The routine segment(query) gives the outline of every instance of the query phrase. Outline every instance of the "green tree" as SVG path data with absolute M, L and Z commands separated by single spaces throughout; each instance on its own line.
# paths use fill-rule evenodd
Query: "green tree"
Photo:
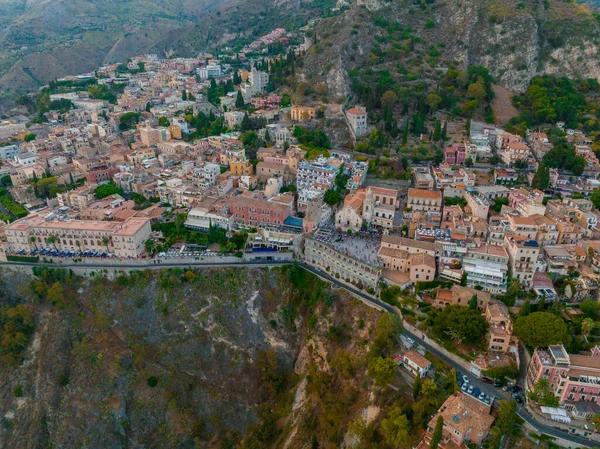
M 543 312 L 545 309 L 545 297 L 546 296 L 542 295 L 537 306 L 537 311 L 539 312 Z
M 501 400 L 499 409 L 498 416 L 491 430 L 492 437 L 488 447 L 490 449 L 500 449 L 503 438 L 513 439 L 521 438 L 523 433 L 521 427 L 523 420 L 517 415 L 517 405 L 515 401 L 507 401 Z
M 240 130 L 243 134 L 244 133 L 252 129 L 252 123 L 247 113 L 245 113 L 240 125 Z
M 117 194 L 123 196 L 124 194 L 123 190 L 115 184 L 111 183 L 106 183 L 108 184 L 103 184 L 97 187 L 94 191 L 95 196 L 99 199 L 102 199 L 114 194 Z
M 376 385 L 380 386 L 384 386 L 391 382 L 395 375 L 397 370 L 397 366 L 393 359 L 389 358 L 377 357 L 369 363 L 368 372 L 369 376 L 374 380 Z
M 341 196 L 339 192 L 334 189 L 330 189 L 325 192 L 324 197 L 324 202 L 330 206 L 333 206 L 337 204 L 341 201 Z
M 523 304 L 519 310 L 519 316 L 526 316 L 530 314 L 531 312 L 531 304 L 529 299 L 526 299 Z
M 476 294 L 472 296 L 469 302 L 469 308 L 472 310 L 477 310 L 478 304 L 478 297 Z
M 413 385 L 413 399 L 416 400 L 420 394 L 421 390 L 421 381 L 420 372 L 419 374 L 418 372 Z
M 594 320 L 598 320 L 600 317 L 600 303 L 594 299 L 588 298 L 582 302 L 580 306 L 580 310 L 588 317 Z
M 434 141 L 438 141 L 441 140 L 442 136 L 442 131 L 441 124 L 439 120 L 437 120 L 434 125 L 434 129 L 433 138 Z
M 30 142 L 36 139 L 36 135 L 32 133 L 26 133 L 23 138 L 24 142 Z
M 533 178 L 532 183 L 533 188 L 541 190 L 545 190 L 549 187 L 550 183 L 550 168 L 546 166 L 544 162 L 542 161 L 539 166 L 537 171 Z
M 474 164 L 472 157 L 469 156 L 465 161 L 465 166 L 468 167 L 472 167 Z
M 432 434 L 432 438 L 430 444 L 429 449 L 437 449 L 442 439 L 443 433 L 443 427 L 444 423 L 443 416 L 439 415 L 437 421 L 436 420 L 436 425 Z
M 427 99 L 427 103 L 430 108 L 432 112 L 435 112 L 442 101 L 442 98 L 437 94 L 438 93 L 432 92 L 428 94 Z
M 387 414 L 387 418 L 383 419 L 381 427 L 387 443 L 394 447 L 407 447 L 411 445 L 410 426 L 407 416 L 402 411 L 401 406 L 393 405 Z
M 135 112 L 127 112 L 122 114 L 119 119 L 120 123 L 119 124 L 119 128 L 122 132 L 133 128 L 137 124 L 139 120 L 140 114 Z
M 549 312 L 534 312 L 527 316 L 521 316 L 517 318 L 514 327 L 514 332 L 530 349 L 539 348 L 544 348 L 550 345 L 570 342 L 571 338 L 568 332 L 567 326 L 561 318 Z
M 547 378 L 540 378 L 534 385 L 533 390 L 527 393 L 528 397 L 535 402 L 543 406 L 553 407 L 557 407 L 559 404 L 559 399 L 555 396 L 551 386 Z
M 236 108 L 239 109 L 243 108 L 245 105 L 244 99 L 242 94 L 240 90 L 238 90 L 235 105 Z
M 168 119 L 164 116 L 160 116 L 158 121 L 158 125 L 162 127 L 168 127 L 170 124 Z
M 486 94 L 485 87 L 480 82 L 476 82 L 469 85 L 468 90 L 468 96 L 473 99 L 474 99 L 478 102 L 483 98 L 487 95 Z
M 600 210 L 600 189 L 597 189 L 593 191 L 589 198 L 592 202 L 594 206 L 597 210 Z
M 56 282 L 47 290 L 47 298 L 55 307 L 59 308 L 63 308 L 65 304 L 64 290 L 60 282 Z
M 465 343 L 474 345 L 481 346 L 485 343 L 485 339 L 489 326 L 486 320 L 478 311 L 456 305 L 453 305 L 437 311 L 433 319 L 432 331 L 441 339 L 453 341 L 459 344 Z

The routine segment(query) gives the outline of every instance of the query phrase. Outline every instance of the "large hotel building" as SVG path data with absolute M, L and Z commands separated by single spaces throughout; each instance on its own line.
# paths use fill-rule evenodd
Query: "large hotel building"
M 145 251 L 144 243 L 149 238 L 151 231 L 150 218 L 132 217 L 122 221 L 59 220 L 46 218 L 40 213 L 36 213 L 7 225 L 5 229 L 6 241 L 3 246 L 6 253 L 17 253 L 23 250 L 30 252 L 36 249 L 49 248 L 61 251 L 83 251 L 104 252 L 108 251 L 120 257 L 126 257 L 137 258 Z

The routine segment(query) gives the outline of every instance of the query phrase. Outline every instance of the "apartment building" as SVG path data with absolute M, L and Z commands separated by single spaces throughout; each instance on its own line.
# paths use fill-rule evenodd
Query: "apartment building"
M 475 247 L 471 247 L 467 250 L 467 254 L 463 261 L 462 268 L 467 277 L 467 286 L 472 287 L 481 286 L 483 290 L 492 294 L 505 294 L 507 290 L 508 272 L 509 256 L 504 246 L 498 245 L 485 244 Z
M 443 203 L 443 199 L 441 191 L 435 190 L 427 190 L 410 188 L 408 192 L 408 197 L 406 207 L 414 211 L 434 212 L 441 213 Z
M 537 189 L 531 191 L 521 188 L 522 189 L 513 190 L 509 195 L 509 206 L 519 212 L 522 216 L 527 217 L 536 214 L 545 215 L 546 206 L 543 205 L 544 193 Z
M 229 200 L 230 204 L 230 209 L 233 214 L 236 225 L 244 227 L 278 227 L 283 226 L 285 220 L 292 215 L 293 209 L 293 203 L 284 204 L 273 200 L 269 200 L 258 198 L 251 196 L 252 192 L 246 192 L 243 194 L 234 196 Z
M 212 227 L 219 227 L 228 230 L 232 230 L 235 222 L 233 214 L 229 212 L 228 208 L 222 208 L 217 211 L 212 211 L 208 208 L 204 207 L 197 207 L 190 210 L 187 216 L 187 219 L 184 226 L 190 229 L 199 230 L 208 230 Z
M 309 162 L 303 161 L 299 162 L 296 175 L 297 185 L 297 189 L 300 190 L 308 188 L 312 188 L 317 185 L 325 186 L 326 191 L 333 183 L 340 168 L 339 166 L 330 165 L 327 159 L 323 158 L 320 158 L 315 161 Z
M 144 243 L 149 238 L 151 231 L 150 218 L 132 217 L 120 222 L 77 220 L 58 220 L 46 211 L 44 217 L 43 212 L 37 213 L 16 221 L 7 226 L 5 230 L 7 240 L 3 245 L 6 253 L 14 253 L 24 250 L 29 252 L 35 249 L 48 248 L 63 251 L 75 251 L 110 252 L 120 257 L 129 258 L 138 258 L 145 250 Z
M 491 407 L 464 393 L 458 392 L 448 398 L 429 422 L 427 430 L 422 439 L 415 449 L 427 449 L 431 446 L 431 441 L 436 424 L 440 415 L 443 419 L 442 441 L 438 444 L 440 448 L 457 448 L 466 447 L 465 443 L 468 442 L 477 445 L 481 444 L 489 433 L 495 418 L 490 415 Z
M 531 286 L 536 263 L 540 252 L 540 248 L 537 241 L 526 237 L 506 233 L 504 239 L 505 246 L 509 256 L 509 266 L 511 275 L 518 280 L 522 284 L 527 287 Z
M 489 325 L 489 331 L 487 336 L 488 344 L 488 348 L 491 350 L 505 353 L 509 352 L 513 331 L 513 325 L 507 306 L 503 303 L 494 301 L 487 304 L 484 315 Z
M 581 406 L 591 406 L 596 412 L 600 411 L 599 401 L 600 389 L 600 347 L 595 345 L 590 354 L 569 354 L 563 345 L 552 345 L 545 349 L 539 348 L 535 350 L 528 366 L 526 380 L 526 386 L 528 390 L 532 390 L 539 379 L 547 379 L 555 396 L 559 398 L 560 404 L 577 418 L 587 418 L 592 416 L 581 416 L 579 412 Z
M 488 213 L 489 215 L 490 204 L 486 198 L 482 197 L 475 193 L 471 192 L 467 192 L 464 196 L 471 211 L 471 215 L 487 222 Z

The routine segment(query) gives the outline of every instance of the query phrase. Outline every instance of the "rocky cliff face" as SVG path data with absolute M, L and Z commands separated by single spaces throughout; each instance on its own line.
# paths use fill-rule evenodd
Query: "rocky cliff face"
M 335 350 L 368 340 L 379 313 L 334 292 L 332 307 L 314 307 L 315 317 L 309 329 L 306 316 L 295 311 L 289 300 L 296 294 L 286 272 L 277 269 L 217 270 L 145 272 L 111 281 L 103 277 L 91 279 L 68 276 L 61 281 L 65 299 L 61 306 L 39 298 L 39 281 L 28 273 L 3 270 L 0 274 L 0 308 L 23 303 L 34 309 L 35 329 L 22 362 L 16 366 L 0 360 L 0 414 L 4 424 L 0 428 L 0 448 L 88 447 L 93 448 L 167 448 L 230 447 L 242 438 L 247 428 L 259 422 L 262 411 L 270 409 L 283 396 L 294 402 L 293 410 L 281 414 L 281 435 L 274 447 L 301 447 L 308 441 L 301 424 L 312 411 L 304 377 L 309 373 L 330 372 L 329 362 Z M 332 326 L 343 330 L 343 341 L 330 338 Z M 274 381 L 274 371 L 288 377 L 284 385 Z M 274 382 L 287 388 L 275 395 L 271 389 Z M 368 402 L 366 394 L 357 397 L 357 406 Z M 358 371 L 354 384 L 364 381 L 364 373 Z M 354 351 L 357 356 L 366 350 L 361 346 Z
M 421 72 L 421 80 L 434 80 L 433 71 L 451 66 L 464 69 L 473 64 L 487 66 L 499 84 L 513 91 L 523 91 L 535 75 L 546 74 L 573 77 L 600 78 L 600 56 L 598 48 L 600 41 L 600 27 L 592 13 L 581 5 L 555 0 L 546 2 L 506 0 L 476 0 L 472 1 L 438 0 L 423 10 L 410 1 L 384 2 L 377 0 L 360 0 L 341 15 L 321 23 L 317 30 L 317 47 L 307 53 L 304 74 L 316 82 L 326 82 L 330 93 L 340 99 L 345 98 L 350 92 L 349 79 L 342 74 L 351 70 L 388 70 L 393 74 L 399 64 Z M 395 41 L 388 27 L 398 25 L 411 32 L 414 41 Z M 374 47 L 396 55 L 383 61 L 372 54 Z M 433 48 L 441 54 L 433 63 L 428 56 Z

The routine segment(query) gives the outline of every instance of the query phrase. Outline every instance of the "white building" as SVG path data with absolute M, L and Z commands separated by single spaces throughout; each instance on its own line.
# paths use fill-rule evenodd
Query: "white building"
M 221 66 L 218 64 L 209 64 L 205 66 L 198 68 L 197 71 L 199 78 L 205 80 L 211 78 L 220 77 L 222 73 Z
M 188 228 L 193 229 L 208 230 L 211 226 L 215 227 L 219 227 L 227 230 L 231 230 L 234 224 L 234 215 L 225 211 L 215 212 L 211 212 L 206 208 L 192 208 L 188 214 L 187 220 L 184 225 Z
M 346 111 L 346 115 L 347 119 L 352 131 L 355 136 L 360 136 L 365 134 L 368 132 L 367 121 L 367 113 L 365 110 L 357 108 L 353 108 Z

